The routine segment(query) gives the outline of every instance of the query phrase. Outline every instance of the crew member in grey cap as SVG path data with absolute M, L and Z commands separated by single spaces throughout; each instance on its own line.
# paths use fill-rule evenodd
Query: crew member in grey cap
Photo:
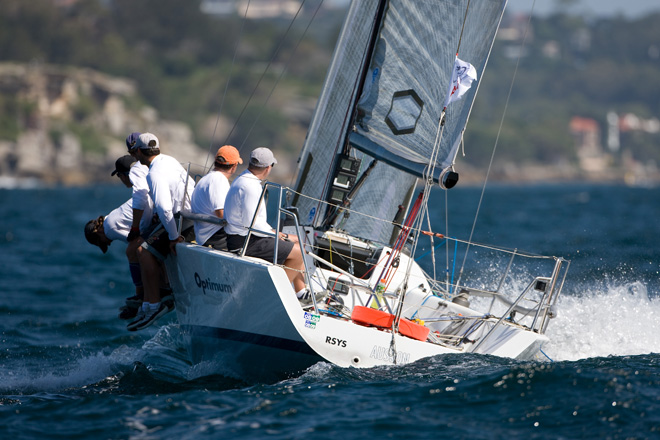
M 275 249 L 275 238 L 257 231 L 276 233 L 267 220 L 266 206 L 263 200 L 259 203 L 262 191 L 262 181 L 266 180 L 272 169 L 277 162 L 271 150 L 264 147 L 259 147 L 252 151 L 247 169 L 233 181 L 227 194 L 225 202 L 225 218 L 227 222 L 225 229 L 227 236 L 227 245 L 230 251 L 237 251 L 243 247 L 252 220 L 256 211 L 257 215 L 253 226 L 254 230 L 247 247 L 245 254 L 251 256 L 268 260 L 272 260 Z M 298 298 L 304 301 L 311 299 L 311 295 L 305 285 L 303 274 L 304 265 L 301 249 L 296 237 L 279 232 L 277 263 L 283 265 L 288 278 L 292 282 Z

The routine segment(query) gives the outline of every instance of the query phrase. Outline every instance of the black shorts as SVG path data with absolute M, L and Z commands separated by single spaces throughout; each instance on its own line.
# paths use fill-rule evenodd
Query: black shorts
M 272 262 L 275 250 L 275 237 L 260 237 L 252 235 L 246 250 L 245 255 L 263 259 Z M 278 240 L 278 249 L 277 264 L 283 265 L 294 247 L 294 243 L 286 240 Z M 227 244 L 230 252 L 236 252 L 242 248 L 246 237 L 239 235 L 227 235 Z
M 168 233 L 161 223 L 156 226 L 153 232 L 145 241 L 142 246 L 158 258 L 162 260 L 170 254 L 170 242 Z M 181 235 L 184 237 L 184 241 L 191 241 L 191 237 L 194 237 L 194 230 L 192 221 L 184 218 L 183 222 Z
M 158 221 L 157 223 L 153 223 L 143 230 L 140 231 L 140 236 L 145 242 L 161 224 Z
M 224 228 L 221 228 L 208 239 L 204 244 L 204 246 L 210 246 L 217 250 L 228 251 L 227 240 L 227 235 L 224 230 Z

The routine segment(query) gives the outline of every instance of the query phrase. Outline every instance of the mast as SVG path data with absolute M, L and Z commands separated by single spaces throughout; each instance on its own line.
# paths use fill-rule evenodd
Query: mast
M 378 37 L 382 21 L 388 0 L 380 0 L 376 14 L 372 23 L 372 27 L 371 36 L 368 48 L 362 64 L 361 73 L 356 92 L 352 103 L 350 121 L 352 126 L 355 122 L 357 103 L 358 99 L 362 96 L 372 56 Z M 346 132 L 344 140 L 344 154 L 348 155 L 349 151 L 348 140 L 350 130 Z
M 350 113 L 348 127 L 353 127 L 356 116 L 357 103 L 363 92 L 364 86 L 369 70 L 368 69 L 377 40 L 383 16 L 388 0 L 380 0 L 371 27 L 371 36 L 362 62 L 361 71 L 359 78 L 348 113 Z M 332 225 L 339 214 L 350 207 L 351 202 L 355 195 L 371 172 L 378 161 L 373 160 L 354 186 L 350 190 L 345 196 L 340 206 L 326 212 L 327 214 L 322 223 L 324 228 L 328 228 Z M 351 148 L 348 140 L 352 129 L 346 130 L 342 145 L 342 155 L 346 157 L 350 156 Z M 326 182 L 325 195 L 324 199 L 329 200 L 333 179 L 331 178 Z M 339 171 L 338 162 L 342 156 L 337 155 L 334 159 L 331 169 L 335 170 L 333 176 L 337 175 Z

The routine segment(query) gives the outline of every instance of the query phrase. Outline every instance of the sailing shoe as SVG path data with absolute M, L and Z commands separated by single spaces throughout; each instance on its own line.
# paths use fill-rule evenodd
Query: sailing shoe
M 298 297 L 299 300 L 302 305 L 308 305 L 312 304 L 312 294 L 310 290 L 306 288 L 302 295 Z M 316 304 L 317 302 L 318 304 L 325 295 L 325 291 L 320 291 L 322 292 L 317 292 L 314 296 L 316 300 Z
M 146 313 L 141 307 L 138 311 L 136 316 L 134 320 L 130 322 L 127 326 L 127 330 L 131 331 L 135 331 L 136 330 L 136 326 L 145 318 L 146 314 Z
M 139 310 L 139 307 L 130 307 L 126 305 L 120 308 L 119 318 L 123 320 L 131 319 L 136 317 Z
M 141 330 L 150 326 L 160 318 L 169 312 L 168 306 L 165 303 L 161 302 L 158 308 L 154 310 L 150 310 L 142 320 L 135 325 L 134 330 Z
M 172 295 L 168 295 L 161 298 L 161 303 L 165 304 L 167 307 L 169 312 L 173 311 L 175 309 L 175 305 L 174 298 Z
M 125 302 L 125 306 L 127 307 L 134 308 L 139 308 L 143 302 L 143 298 L 139 296 L 135 295 L 134 296 L 126 298 Z

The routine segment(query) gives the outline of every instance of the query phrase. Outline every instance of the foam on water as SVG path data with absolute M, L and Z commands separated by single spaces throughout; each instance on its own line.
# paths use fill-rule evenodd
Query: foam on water
M 544 353 L 553 361 L 573 361 L 590 358 L 660 353 L 660 323 L 656 318 L 660 313 L 660 298 L 649 298 L 647 286 L 640 281 L 626 282 L 608 280 L 601 283 L 565 289 L 556 306 L 557 317 L 551 320 L 547 332 L 550 341 L 543 348 Z M 65 368 L 45 369 L 43 364 L 0 371 L 0 391 L 10 394 L 27 394 L 35 392 L 49 392 L 86 386 L 99 383 L 132 370 L 136 363 L 143 363 L 152 376 L 170 383 L 190 382 L 217 375 L 229 378 L 238 376 L 221 360 L 192 365 L 187 357 L 185 343 L 177 323 L 170 323 L 159 328 L 155 334 L 139 346 L 122 345 L 107 351 L 73 357 Z M 484 362 L 491 366 L 499 361 L 487 358 L 460 355 L 434 358 L 423 370 L 452 376 L 456 374 L 449 364 L 459 362 L 461 371 L 466 368 L 465 362 Z M 311 380 L 346 374 L 363 374 L 342 372 L 328 363 L 319 363 L 308 370 L 302 377 Z M 397 375 L 405 375 L 407 370 L 392 366 Z M 444 366 L 439 371 L 437 364 Z M 520 284 L 510 280 L 513 285 Z
M 0 393 L 27 394 L 38 392 L 51 392 L 71 388 L 84 388 L 88 385 L 98 383 L 133 370 L 137 364 L 145 365 L 150 375 L 169 382 L 182 382 L 187 380 L 191 368 L 181 340 L 178 325 L 170 324 L 159 328 L 155 335 L 140 346 L 119 345 L 109 352 L 105 350 L 90 354 L 74 355 L 64 367 L 54 368 L 48 364 L 39 363 L 9 370 L 0 370 Z
M 660 302 L 657 298 L 649 299 L 646 286 L 639 281 L 627 283 L 612 283 L 601 286 L 587 286 L 578 294 L 564 294 L 558 301 L 558 316 L 551 321 L 547 334 L 551 341 L 544 347 L 544 351 L 554 360 L 575 360 L 594 357 L 636 355 L 660 352 L 660 322 L 657 318 L 660 314 Z
M 7 371 L 0 371 L 0 393 L 7 394 L 28 394 L 36 392 L 49 392 L 71 388 L 77 388 L 100 381 L 117 372 L 117 357 L 113 354 L 109 355 L 98 353 L 74 360 L 64 371 L 60 369 L 36 370 L 24 367 Z M 48 367 L 48 364 L 42 366 Z

